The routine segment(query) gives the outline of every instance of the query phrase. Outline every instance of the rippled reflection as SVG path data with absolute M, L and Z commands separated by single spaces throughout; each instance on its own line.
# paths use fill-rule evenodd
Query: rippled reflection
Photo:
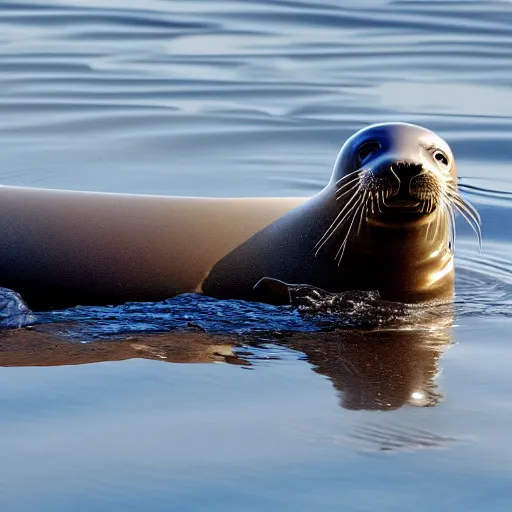
M 72 342 L 69 337 L 74 325 L 64 324 L 47 324 L 24 330 L 1 333 L 0 366 L 48 366 L 71 365 L 141 358 L 177 363 L 194 363 L 223 362 L 237 365 L 250 366 L 260 359 L 266 357 L 265 348 L 270 343 L 302 352 L 315 371 L 329 378 L 340 396 L 340 405 L 345 409 L 390 410 L 407 405 L 423 407 L 436 405 L 442 398 L 435 381 L 438 370 L 437 363 L 443 351 L 451 342 L 451 329 L 446 327 L 446 317 L 441 328 L 378 330 L 352 330 L 328 332 L 283 334 L 279 337 L 267 335 L 263 346 L 257 336 L 247 337 L 214 335 L 203 332 L 175 332 L 164 334 L 123 336 L 105 341 L 94 341 L 87 343 Z M 260 348 L 252 349 L 254 343 Z
M 437 405 L 444 395 L 439 391 L 435 378 L 438 373 L 438 362 L 443 352 L 451 343 L 451 329 L 446 327 L 441 329 L 373 331 L 363 332 L 344 332 L 310 336 L 294 336 L 285 342 L 287 346 L 305 353 L 308 362 L 312 364 L 315 371 L 328 377 L 340 395 L 340 404 L 343 408 L 357 410 L 394 410 L 406 405 L 425 407 Z

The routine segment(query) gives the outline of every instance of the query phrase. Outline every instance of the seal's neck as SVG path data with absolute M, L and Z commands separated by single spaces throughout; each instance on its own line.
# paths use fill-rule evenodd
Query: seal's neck
M 347 250 L 347 260 L 363 260 L 370 270 L 372 282 L 377 284 L 383 298 L 405 302 L 416 302 L 431 301 L 451 297 L 453 293 L 453 255 L 449 245 L 449 227 L 446 222 L 436 219 L 439 213 L 435 213 L 419 220 L 389 223 L 371 219 L 364 223 L 359 233 L 351 237 Z
M 336 261 L 336 255 L 345 237 L 347 226 L 342 226 L 323 248 L 320 256 L 323 265 L 327 265 L 331 270 L 331 291 L 341 291 L 349 289 L 370 290 L 378 290 L 383 299 L 404 302 L 425 302 L 451 298 L 453 294 L 453 256 L 449 244 L 449 226 L 446 219 L 437 217 L 440 213 L 434 212 L 428 216 L 417 218 L 397 217 L 394 221 L 382 220 L 377 217 L 365 219 L 352 230 L 340 262 Z M 331 211 L 326 219 L 326 230 L 335 217 L 336 211 Z

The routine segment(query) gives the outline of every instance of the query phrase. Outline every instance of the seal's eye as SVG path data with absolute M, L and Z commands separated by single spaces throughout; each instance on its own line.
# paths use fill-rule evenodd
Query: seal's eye
M 448 168 L 449 162 L 447 155 L 443 152 L 439 150 L 436 150 L 433 155 L 437 162 L 438 162 L 443 166 Z
M 376 141 L 367 141 L 360 146 L 357 152 L 358 157 L 361 163 L 362 163 L 371 155 L 380 149 L 380 144 Z

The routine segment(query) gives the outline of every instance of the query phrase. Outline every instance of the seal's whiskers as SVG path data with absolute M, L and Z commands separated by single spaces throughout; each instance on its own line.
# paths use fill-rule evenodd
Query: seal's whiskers
M 440 212 L 436 220 L 436 227 L 433 239 L 434 241 L 438 239 L 439 232 L 440 228 L 443 224 L 448 225 L 448 241 L 449 249 L 453 252 L 454 245 L 455 231 L 455 227 L 452 221 L 452 217 L 450 214 L 450 210 L 449 206 L 442 203 L 440 208 Z
M 359 209 L 363 209 L 364 207 L 364 203 L 363 205 L 362 201 L 354 213 L 352 217 L 351 221 L 344 239 L 338 251 L 335 256 L 335 260 L 338 260 L 338 266 L 340 266 L 346 246 L 354 224 L 355 219 L 359 211 Z
M 436 215 L 436 219 L 435 222 L 430 222 L 427 225 L 426 231 L 425 234 L 425 240 L 428 241 L 429 239 L 430 230 L 432 226 L 434 223 L 437 225 L 439 215 L 440 214 Z
M 388 207 L 388 204 L 386 202 L 386 197 L 388 196 L 385 196 L 384 191 L 383 189 L 381 192 L 381 196 L 382 202 L 384 206 Z
M 376 199 L 377 205 L 379 212 L 379 213 L 383 213 L 383 211 L 380 202 L 380 196 L 377 191 L 375 195 Z
M 347 187 L 352 184 L 360 181 L 360 177 L 356 177 L 343 184 L 342 186 L 338 187 L 336 192 L 337 194 Z
M 368 170 L 360 169 L 349 174 L 338 181 L 336 185 L 341 184 L 343 185 L 336 190 L 336 200 L 339 200 L 349 192 L 353 195 L 345 204 L 334 220 L 326 230 L 323 235 L 314 247 L 316 257 L 319 252 L 345 222 L 348 219 L 352 216 L 350 225 L 352 225 L 355 218 L 360 211 L 360 208 L 363 204 L 363 197 L 360 193 L 362 189 L 362 178 Z M 339 192 L 349 185 L 354 184 L 352 187 L 340 194 Z M 348 182 L 344 183 L 348 177 L 353 177 Z M 355 178 L 352 175 L 357 174 Z
M 465 207 L 461 206 L 458 202 L 454 201 L 454 205 L 456 209 L 462 216 L 472 228 L 476 235 L 479 243 L 480 251 L 482 248 L 482 242 L 481 229 L 480 224 L 476 221 L 474 217 L 471 213 L 467 211 Z
M 360 210 L 358 227 L 357 230 L 357 234 L 361 233 L 360 232 L 363 219 L 367 217 L 368 209 L 368 199 L 369 199 L 368 195 L 368 191 L 365 191 L 363 195 L 361 200 L 362 202 L 362 206 Z
M 461 196 L 454 197 L 455 204 L 465 211 L 472 220 L 476 226 L 481 226 L 481 218 L 479 214 L 473 205 L 467 201 L 463 200 Z
M 357 175 L 356 178 L 357 179 L 361 178 L 360 177 L 361 172 L 365 171 L 363 170 L 365 169 L 358 169 L 356 170 L 351 172 L 347 174 L 338 180 L 337 180 L 335 184 L 337 188 L 341 184 L 346 180 Z
M 454 251 L 456 238 L 455 220 L 455 216 L 453 208 L 451 204 L 445 201 L 443 204 L 444 209 L 448 218 L 450 238 L 450 248 L 452 252 Z
M 356 214 L 358 207 L 358 202 L 361 198 L 358 190 L 353 196 L 346 204 L 331 224 L 327 229 L 321 239 L 317 243 L 314 247 L 315 251 L 315 256 L 317 256 L 319 252 L 322 248 L 330 239 L 344 222 L 352 213 Z
M 338 200 L 342 197 L 358 189 L 361 185 L 363 176 L 366 174 L 367 170 L 361 169 L 348 174 L 336 182 L 336 200 Z M 343 192 L 342 191 L 348 187 L 349 188 Z M 352 185 L 352 187 L 348 186 Z
M 355 185 L 353 185 L 352 188 L 350 188 L 344 192 L 340 194 L 337 191 L 336 200 L 338 201 L 343 197 L 348 194 L 353 193 L 361 186 L 358 184 Z
M 454 210 L 457 210 L 460 214 L 472 228 L 476 235 L 479 243 L 480 251 L 482 247 L 481 218 L 475 207 L 461 196 L 454 186 L 450 184 L 446 188 L 442 193 L 442 200 L 443 204 L 450 212 L 451 231 L 455 232 L 455 215 Z M 453 243 L 455 243 L 455 235 L 453 234 L 451 238 Z
M 346 246 L 357 222 L 357 227 L 356 234 L 360 233 L 363 222 L 367 218 L 371 201 L 371 211 L 374 212 L 374 191 L 367 189 L 363 190 L 363 179 L 365 175 L 371 171 L 368 169 L 361 169 L 346 176 L 337 182 L 337 185 L 342 184 L 336 191 L 336 199 L 338 200 L 349 193 L 353 194 L 324 233 L 324 234 L 314 247 L 316 256 L 326 244 L 339 230 L 346 222 L 348 226 L 342 242 L 334 258 L 340 266 Z M 347 190 L 342 190 L 355 182 L 358 183 Z M 357 173 L 357 177 L 346 181 L 349 176 L 352 176 Z M 380 204 L 377 198 L 377 203 L 380 209 Z

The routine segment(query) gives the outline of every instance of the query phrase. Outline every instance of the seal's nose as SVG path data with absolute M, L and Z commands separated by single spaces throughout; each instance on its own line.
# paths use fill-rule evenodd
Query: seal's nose
M 410 196 L 410 189 L 411 181 L 423 171 L 423 166 L 413 161 L 396 161 L 389 165 L 389 172 L 399 181 L 395 196 L 397 197 L 406 198 Z
M 407 186 L 407 190 L 412 179 L 416 176 L 421 173 L 423 169 L 422 165 L 416 162 L 404 161 L 397 161 L 390 165 L 390 169 L 396 176 L 400 180 L 401 186 Z

